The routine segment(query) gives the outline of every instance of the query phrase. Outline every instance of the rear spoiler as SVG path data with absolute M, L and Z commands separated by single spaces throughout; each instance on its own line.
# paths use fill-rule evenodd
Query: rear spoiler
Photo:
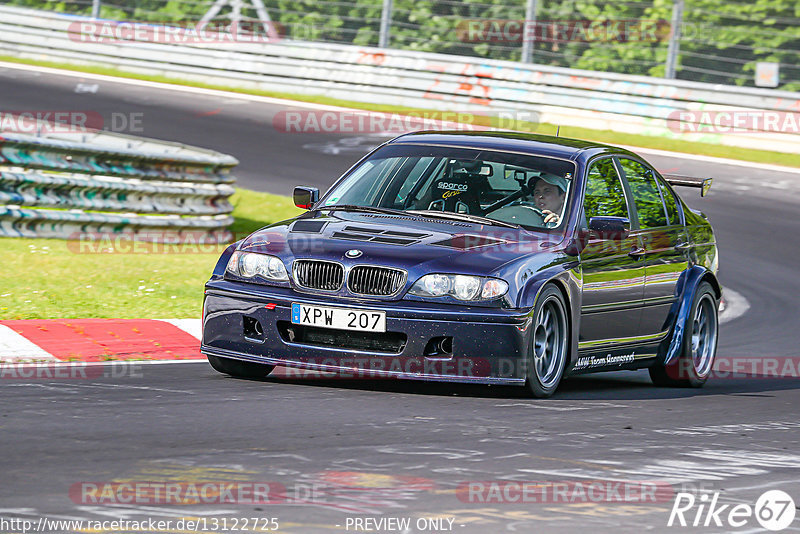
M 712 184 L 713 178 L 699 178 L 680 175 L 666 174 L 663 177 L 665 181 L 674 186 L 681 186 L 699 188 L 701 189 L 701 197 L 706 196 Z

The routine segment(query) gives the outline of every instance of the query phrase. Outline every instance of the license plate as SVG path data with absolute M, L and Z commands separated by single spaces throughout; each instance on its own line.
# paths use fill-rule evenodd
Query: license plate
M 386 332 L 386 314 L 382 311 L 360 310 L 326 307 L 292 303 L 292 323 L 296 324 L 335 329 L 381 332 Z

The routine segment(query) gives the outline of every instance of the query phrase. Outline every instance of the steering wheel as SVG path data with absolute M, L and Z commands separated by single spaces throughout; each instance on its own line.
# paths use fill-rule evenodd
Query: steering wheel
M 493 214 L 492 218 L 503 221 L 518 224 L 522 224 L 530 226 L 545 226 L 544 219 L 545 218 L 541 210 L 537 207 L 525 204 L 512 204 L 505 205 L 488 212 Z
M 501 206 L 490 211 L 484 212 L 483 215 L 496 212 L 508 208 L 521 208 L 533 211 L 535 213 L 540 217 L 544 218 L 544 213 L 543 215 L 542 210 L 535 206 L 527 204 L 521 203 L 513 203 Z

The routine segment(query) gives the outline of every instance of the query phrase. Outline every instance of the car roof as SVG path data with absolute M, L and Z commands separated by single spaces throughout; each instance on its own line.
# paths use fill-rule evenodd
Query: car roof
M 421 131 L 400 136 L 390 141 L 389 144 L 441 145 L 459 147 L 493 150 L 509 150 L 534 155 L 540 155 L 574 160 L 581 159 L 587 159 L 601 153 L 619 153 L 635 155 L 627 150 L 621 148 L 590 141 L 522 132 L 500 131 Z

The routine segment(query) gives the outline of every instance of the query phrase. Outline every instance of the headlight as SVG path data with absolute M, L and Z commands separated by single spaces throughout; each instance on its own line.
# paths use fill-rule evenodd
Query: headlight
M 460 300 L 473 300 L 479 293 L 481 285 L 481 281 L 478 277 L 458 275 L 453 278 L 453 295 Z
M 252 253 L 244 253 L 240 259 L 239 270 L 241 275 L 249 278 L 264 273 L 265 275 L 268 268 L 268 259 Z
M 227 270 L 236 275 L 247 278 L 252 278 L 256 276 L 260 276 L 268 280 L 281 282 L 288 281 L 288 275 L 285 266 L 281 260 L 277 257 L 263 254 L 235 251 L 232 255 L 227 266 Z
M 425 276 L 418 282 L 422 293 L 436 297 L 445 295 L 450 292 L 452 284 L 451 277 L 444 275 L 434 274 Z
M 448 295 L 460 300 L 467 301 L 479 299 L 493 299 L 504 295 L 508 290 L 508 285 L 504 280 L 464 275 L 438 274 L 430 274 L 422 277 L 412 286 L 409 293 L 417 296 L 428 297 L 439 297 Z

